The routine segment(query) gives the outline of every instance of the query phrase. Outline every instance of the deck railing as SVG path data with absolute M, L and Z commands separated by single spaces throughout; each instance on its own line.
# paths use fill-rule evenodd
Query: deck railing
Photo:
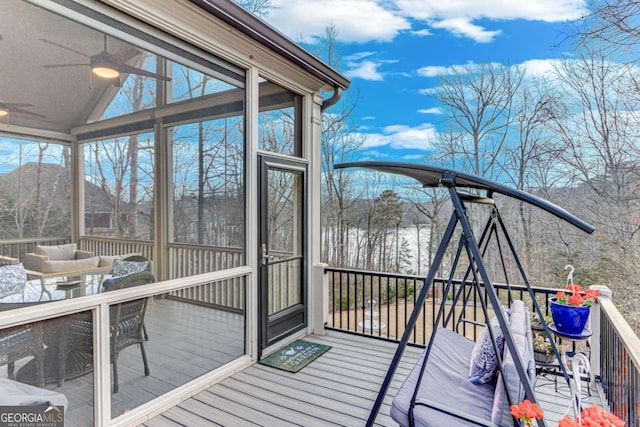
M 416 299 L 424 284 L 425 277 L 327 267 L 324 271 L 328 274 L 329 300 L 329 312 L 327 328 L 392 341 L 400 341 Z M 466 297 L 460 296 L 454 312 L 456 318 L 446 323 L 446 317 L 442 317 L 438 325 L 433 325 L 443 298 L 452 301 L 462 285 L 461 281 L 454 281 L 448 295 L 444 295 L 446 288 L 446 279 L 436 277 L 433 289 L 430 292 L 410 338 L 410 344 L 425 345 L 434 326 L 454 328 L 459 318 L 484 323 L 485 319 L 481 308 L 479 295 L 467 283 L 464 290 Z M 525 286 L 494 284 L 499 300 L 508 305 L 509 291 L 512 298 L 524 300 L 533 312 L 533 305 Z M 549 314 L 549 299 L 555 295 L 558 289 L 544 288 L 534 288 L 535 297 L 545 315 Z M 458 331 L 474 340 L 481 331 L 481 326 L 468 322 L 460 322 Z M 484 302 L 488 296 L 483 292 Z
M 70 237 L 51 237 L 49 238 L 28 238 L 4 240 L 0 240 L 0 255 L 21 259 L 22 259 L 25 253 L 30 253 L 35 252 L 36 245 L 59 245 L 72 242 Z
M 176 243 L 170 243 L 169 248 L 169 280 L 243 266 L 244 262 L 244 250 L 239 248 L 215 247 Z M 169 295 L 175 298 L 199 304 L 214 306 L 237 312 L 243 312 L 245 308 L 245 288 L 242 278 L 232 279 L 203 284 L 198 286 L 173 292 Z M 154 261 L 154 242 L 133 240 L 84 236 L 80 240 L 82 248 L 101 255 L 112 255 L 132 253 L 138 253 Z
M 326 267 L 325 271 L 329 298 L 329 310 L 326 328 L 396 342 L 401 338 L 417 297 L 424 284 L 424 277 Z M 591 327 L 594 333 L 590 350 L 593 370 L 599 377 L 603 392 L 609 404 L 610 411 L 625 421 L 628 427 L 640 427 L 640 339 L 604 292 L 592 312 Z M 453 288 L 449 296 L 443 296 L 447 279 L 437 278 L 424 305 L 409 342 L 414 345 L 424 346 L 429 339 L 437 312 L 443 298 L 452 299 L 462 284 L 458 281 L 453 283 Z M 452 329 L 459 317 L 480 322 L 485 322 L 476 294 L 471 293 L 464 304 L 458 302 L 455 313 L 456 318 L 446 326 Z M 558 289 L 544 288 L 533 288 L 535 297 L 545 315 L 550 314 L 549 301 Z M 509 289 L 513 298 L 524 300 L 530 308 L 534 306 L 525 287 L 513 285 Z M 477 337 L 480 326 L 461 321 L 459 332 L 473 339 Z M 500 302 L 507 303 L 509 286 L 494 283 Z M 445 326 L 443 320 L 436 326 Z
M 600 377 L 603 390 L 609 404 L 611 412 L 625 421 L 627 427 L 640 427 L 640 340 L 609 298 L 599 298 L 600 312 Z
M 144 256 L 152 260 L 154 259 L 154 241 L 131 240 L 119 238 L 108 238 L 88 236 L 81 236 L 79 243 L 79 247 L 85 250 L 91 251 L 98 255 L 108 255 L 139 254 Z

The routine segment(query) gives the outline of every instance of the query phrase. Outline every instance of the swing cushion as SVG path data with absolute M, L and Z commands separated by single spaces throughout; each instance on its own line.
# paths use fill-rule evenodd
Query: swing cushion
M 471 414 L 487 421 L 491 418 L 491 410 L 494 398 L 495 383 L 479 384 L 471 384 L 468 377 L 470 356 L 475 343 L 469 339 L 448 329 L 441 328 L 436 332 L 428 362 L 428 366 L 424 373 L 418 393 L 418 399 L 426 399 L 439 405 L 444 405 L 465 413 Z M 390 412 L 392 418 L 402 426 L 409 426 L 409 408 L 424 359 L 424 352 L 421 359 L 414 367 L 404 382 L 393 400 Z M 440 411 L 418 405 L 414 410 L 415 426 L 439 427 L 444 426 L 470 426 L 474 425 Z

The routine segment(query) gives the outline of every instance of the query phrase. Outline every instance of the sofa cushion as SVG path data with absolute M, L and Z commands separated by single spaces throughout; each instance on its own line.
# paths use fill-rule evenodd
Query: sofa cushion
M 0 298 L 17 293 L 22 292 L 27 282 L 27 275 L 22 263 L 0 266 Z
M 498 360 L 491 338 L 488 327 L 485 327 L 481 334 L 472 351 L 471 356 L 469 370 L 469 381 L 474 384 L 485 384 L 492 381 L 498 368 Z M 499 353 L 502 354 L 504 345 L 504 337 L 498 322 L 497 318 L 493 317 L 489 323 L 494 335 L 495 342 Z
M 125 261 L 118 259 L 113 259 L 113 265 L 112 276 L 124 276 L 129 274 L 141 272 L 146 271 L 151 271 L 150 262 L 148 261 L 139 262 L 131 261 Z
M 53 246 L 49 246 L 37 245 L 35 254 L 47 256 L 51 260 L 75 260 L 76 256 L 77 245 L 73 243 L 61 245 Z
M 65 413 L 68 407 L 68 398 L 63 394 L 58 392 L 37 387 L 20 382 L 5 378 L 0 379 L 0 405 L 5 406 L 24 406 L 47 405 L 63 406 Z
M 127 253 L 129 254 L 119 255 L 101 255 L 100 258 L 99 267 L 112 267 L 113 265 L 114 260 L 117 259 L 121 260 L 134 255 L 140 255 L 137 253 Z
M 61 260 L 57 261 L 53 260 L 43 261 L 42 266 L 42 273 L 57 273 L 78 271 L 83 270 L 87 270 L 98 267 L 98 265 L 101 257 L 95 256 L 94 257 L 78 260 Z

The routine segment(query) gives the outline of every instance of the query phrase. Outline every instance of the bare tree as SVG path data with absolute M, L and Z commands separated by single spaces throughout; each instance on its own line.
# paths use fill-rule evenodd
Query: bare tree
M 630 97 L 630 89 L 637 78 L 635 68 L 610 62 L 601 52 L 585 54 L 576 60 L 567 60 L 558 66 L 557 73 L 561 83 L 561 95 L 566 104 L 564 115 L 556 120 L 556 131 L 568 149 L 562 158 L 576 178 L 592 192 L 591 207 L 587 212 L 608 236 L 608 245 L 619 250 L 617 256 L 624 259 L 631 254 L 640 226 L 636 219 L 640 213 L 638 183 L 640 179 L 637 159 L 638 154 L 637 141 L 640 104 L 635 97 Z
M 562 150 L 562 145 L 555 142 L 553 134 L 550 129 L 550 124 L 557 116 L 560 106 L 554 89 L 546 79 L 535 79 L 531 78 L 522 84 L 513 101 L 513 119 L 511 127 L 510 143 L 505 147 L 501 163 L 503 172 L 511 181 L 516 188 L 521 190 L 539 192 L 542 186 L 548 181 L 547 176 L 554 170 L 548 166 L 552 166 Z M 518 240 L 524 248 L 524 261 L 527 266 L 531 266 L 534 258 L 532 254 L 535 237 L 533 231 L 535 227 L 530 205 L 519 200 L 517 210 L 522 234 Z
M 462 168 L 480 176 L 491 178 L 496 174 L 501 152 L 508 137 L 513 117 L 512 105 L 514 97 L 521 84 L 524 73 L 521 68 L 492 63 L 478 65 L 474 64 L 453 67 L 450 72 L 440 77 L 440 85 L 434 90 L 433 95 L 443 106 L 447 114 L 446 119 L 450 127 L 457 137 L 450 140 L 452 144 L 450 148 L 458 161 L 462 163 Z
M 236 0 L 239 5 L 246 9 L 250 12 L 257 16 L 263 17 L 267 17 L 272 6 L 271 0 Z
M 590 12 L 576 23 L 575 29 L 579 45 L 593 49 L 596 45 L 605 52 L 609 58 L 616 58 L 625 62 L 637 62 L 640 58 L 637 51 L 640 41 L 640 2 L 633 0 L 600 0 L 589 2 Z
M 351 171 L 339 170 L 334 170 L 334 164 L 351 160 L 364 143 L 363 138 L 357 135 L 354 128 L 350 123 L 350 117 L 356 105 L 354 98 L 349 95 L 345 95 L 339 104 L 324 112 L 322 118 L 321 149 L 322 174 L 323 178 L 322 185 L 322 237 L 322 259 L 333 265 L 344 265 L 345 260 L 349 259 L 350 234 L 357 225 L 350 222 L 347 213 L 362 193 L 362 189 L 356 186 L 354 181 L 355 175 Z M 341 57 L 337 49 L 337 31 L 334 25 L 330 24 L 326 28 L 316 47 L 316 54 L 321 57 L 329 64 L 336 68 L 340 68 Z M 351 242 L 358 241 L 357 235 Z

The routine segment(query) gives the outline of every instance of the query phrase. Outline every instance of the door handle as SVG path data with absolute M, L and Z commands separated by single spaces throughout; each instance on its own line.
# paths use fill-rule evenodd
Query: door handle
M 263 243 L 261 246 L 261 261 L 262 265 L 267 265 L 268 261 L 274 257 L 273 255 L 269 255 L 268 252 L 266 244 Z

